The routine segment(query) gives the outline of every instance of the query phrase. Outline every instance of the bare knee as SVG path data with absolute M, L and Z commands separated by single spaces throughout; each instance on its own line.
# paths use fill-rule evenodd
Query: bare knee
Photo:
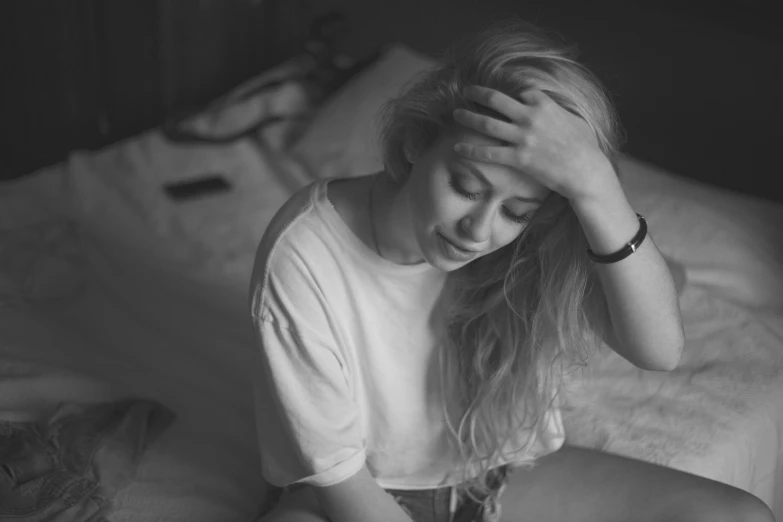
M 683 499 L 670 513 L 666 520 L 681 522 L 775 522 L 775 518 L 770 508 L 756 496 L 736 488 L 727 488 L 721 491 L 713 491 L 708 494 L 695 494 L 689 499 Z

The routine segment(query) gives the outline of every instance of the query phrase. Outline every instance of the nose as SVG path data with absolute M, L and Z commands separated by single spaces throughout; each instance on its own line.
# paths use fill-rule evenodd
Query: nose
M 460 221 L 460 230 L 465 237 L 474 243 L 484 243 L 489 239 L 491 230 L 491 213 L 487 209 L 483 211 L 477 208 L 476 211 L 465 215 Z

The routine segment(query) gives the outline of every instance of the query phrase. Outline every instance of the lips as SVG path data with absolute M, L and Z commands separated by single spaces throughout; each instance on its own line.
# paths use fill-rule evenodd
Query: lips
M 478 255 L 477 251 L 465 249 L 453 243 L 440 233 L 438 233 L 442 249 L 446 256 L 453 260 L 462 262 L 471 260 Z
M 479 251 L 475 250 L 468 248 L 464 247 L 461 245 L 450 240 L 445 236 L 443 236 L 450 244 L 454 246 L 458 249 L 465 252 L 476 253 Z

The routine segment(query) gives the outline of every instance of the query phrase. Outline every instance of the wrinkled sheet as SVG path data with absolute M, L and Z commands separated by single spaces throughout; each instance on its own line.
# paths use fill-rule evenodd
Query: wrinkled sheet
M 265 495 L 255 438 L 249 365 L 254 346 L 246 305 L 247 286 L 256 246 L 275 211 L 292 193 L 295 175 L 248 141 L 222 146 L 174 147 L 154 132 L 94 154 L 78 153 L 64 163 L 0 188 L 0 416 L 16 420 L 45 418 L 59 401 L 99 402 L 132 396 L 158 400 L 177 413 L 177 420 L 143 456 L 134 483 L 117 494 L 112 521 L 212 521 L 251 520 L 259 510 Z M 222 172 L 235 186 L 229 194 L 174 204 L 160 190 L 164 181 L 194 177 L 202 172 Z
M 178 413 L 176 422 L 145 454 L 133 484 L 118 494 L 113 521 L 250 520 L 258 512 L 265 494 L 255 442 L 249 363 L 254 348 L 245 306 L 248 281 L 256 246 L 268 221 L 288 196 L 311 179 L 294 161 L 246 141 L 220 146 L 172 146 L 155 131 L 97 153 L 77 153 L 63 164 L 0 187 L 0 416 L 18 419 L 45 415 L 58 400 L 101 401 L 130 396 L 156 399 Z M 747 306 L 696 280 L 687 284 L 681 299 L 688 343 L 682 365 L 671 373 L 643 372 L 609 352 L 595 357 L 586 372 L 571 379 L 566 424 L 569 441 L 682 469 L 741 487 L 763 498 L 783 516 L 783 376 L 783 319 L 777 311 Z M 235 191 L 184 203 L 171 203 L 160 188 L 164 182 L 192 177 L 204 172 L 221 172 L 233 182 Z M 660 228 L 655 240 L 676 257 L 688 259 L 687 245 Z M 627 160 L 626 166 L 639 167 L 632 182 L 656 180 L 656 169 Z M 640 198 L 642 207 L 666 201 Z
M 574 373 L 568 380 L 564 418 L 568 444 L 590 447 L 671 467 L 733 485 L 757 495 L 780 515 L 783 508 L 783 318 L 773 314 L 753 313 L 737 305 L 715 297 L 706 289 L 690 284 L 680 296 L 686 339 L 685 351 L 678 368 L 670 372 L 654 372 L 638 369 L 606 347 L 591 359 L 586 369 Z

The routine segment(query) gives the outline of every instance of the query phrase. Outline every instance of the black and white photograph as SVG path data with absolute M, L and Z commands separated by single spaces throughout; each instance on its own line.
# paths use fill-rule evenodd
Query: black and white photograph
M 0 522 L 772 522 L 783 519 L 783 36 L 775 1 L 676 2 L 664 0 L 0 0 Z

